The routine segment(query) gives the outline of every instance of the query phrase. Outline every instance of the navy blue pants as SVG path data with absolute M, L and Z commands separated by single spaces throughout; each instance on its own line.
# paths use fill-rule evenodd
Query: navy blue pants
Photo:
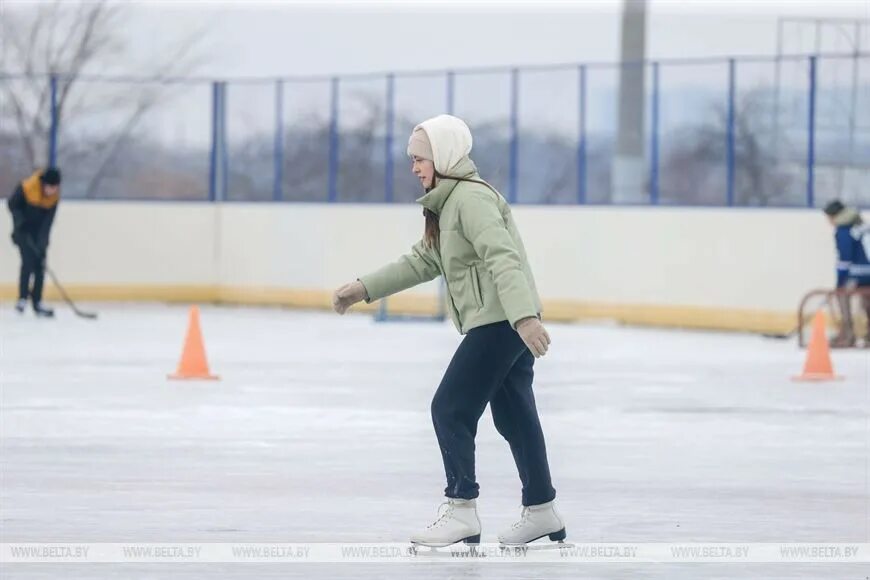
M 445 469 L 447 484 L 445 491 L 446 497 L 470 499 L 478 497 L 479 489 L 475 475 L 475 439 L 478 422 L 489 402 L 496 429 L 509 443 L 522 483 L 522 502 L 524 506 L 542 504 L 555 498 L 546 453 L 545 442 L 532 391 L 534 357 L 508 322 L 504 321 L 470 330 L 461 343 L 450 363 L 432 401 L 431 413 Z
M 38 254 L 34 249 L 24 243 L 18 246 L 21 257 L 21 266 L 19 276 L 19 300 L 25 300 L 30 297 L 34 305 L 39 305 L 42 300 L 44 281 L 44 270 L 43 257 Z M 33 279 L 33 286 L 31 292 L 30 284 L 31 276 Z

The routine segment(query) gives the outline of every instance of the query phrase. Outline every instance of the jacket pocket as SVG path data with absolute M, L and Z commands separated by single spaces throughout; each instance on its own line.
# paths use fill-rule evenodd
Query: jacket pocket
M 469 275 L 471 280 L 472 290 L 476 304 L 478 309 L 483 309 L 483 301 L 478 274 L 476 266 L 469 266 Z

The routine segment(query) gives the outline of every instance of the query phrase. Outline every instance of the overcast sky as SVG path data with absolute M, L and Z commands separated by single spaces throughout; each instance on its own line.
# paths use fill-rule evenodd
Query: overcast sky
M 197 28 L 207 30 L 203 49 L 208 57 L 199 72 L 217 76 L 268 76 L 416 70 L 474 66 L 618 60 L 620 0 L 589 0 L 569 2 L 359 2 L 196 2 L 174 1 L 126 2 L 125 35 L 129 40 L 131 64 L 145 61 Z M 731 0 L 727 2 L 654 0 L 649 3 L 648 52 L 651 58 L 775 53 L 778 18 L 799 16 L 870 19 L 870 0 L 789 1 Z M 787 52 L 809 52 L 815 44 L 812 30 L 791 25 L 785 38 Z M 824 30 L 824 50 L 851 51 L 843 31 L 830 27 Z M 0 0 L 3 11 L 28 9 L 35 3 L 16 0 Z M 865 27 L 862 40 L 865 50 L 870 51 L 870 27 Z
M 614 61 L 619 59 L 621 0 L 587 0 L 580 2 L 336 2 L 301 3 L 281 2 L 198 2 L 174 0 L 124 3 L 121 33 L 126 47 L 107 72 L 148 75 L 181 40 L 200 30 L 205 33 L 198 50 L 203 58 L 196 75 L 219 78 L 292 76 L 397 71 L 439 70 L 464 67 Z M 652 0 L 648 6 L 648 57 L 655 58 L 775 54 L 777 23 L 783 17 L 870 18 L 870 0 L 774 2 L 731 0 L 727 2 Z M 570 70 L 543 78 L 524 77 L 520 114 L 524 123 L 553 125 L 569 132 L 576 126 L 576 73 Z M 181 91 L 172 101 L 149 114 L 148 129 L 180 142 L 208 143 L 211 89 L 204 84 Z M 465 76 L 456 86 L 456 113 L 477 122 L 508 116 L 509 75 Z M 236 137 L 257 133 L 268 134 L 274 125 L 274 88 L 269 84 L 254 86 L 232 84 L 228 101 L 230 133 Z M 727 67 L 723 64 L 669 68 L 661 74 L 664 93 L 687 98 L 711 91 L 725 99 Z M 444 77 L 433 80 L 399 79 L 396 89 L 396 108 L 416 119 L 445 112 Z M 329 116 L 329 84 L 295 84 L 287 89 L 285 122 Z M 596 122 L 614 125 L 614 110 L 597 108 L 595 103 L 611 103 L 616 86 L 615 68 L 589 74 L 590 131 Z M 341 118 L 344 124 L 367 118 L 348 95 L 359 94 L 383 102 L 385 82 L 381 76 L 369 83 L 342 83 Z M 772 82 L 773 66 L 769 63 L 739 66 L 739 90 L 745 92 Z M 784 38 L 786 52 L 809 53 L 814 49 L 814 29 L 791 24 Z M 852 52 L 855 28 L 847 30 L 830 25 L 823 30 L 823 51 Z M 795 62 L 783 69 L 782 86 L 805 91 L 807 64 Z M 672 112 L 682 119 L 689 113 L 684 101 L 670 96 L 662 102 L 662 127 L 667 127 Z M 850 81 L 851 68 L 823 66 L 826 84 Z M 33 9 L 34 2 L 0 0 L 0 17 Z M 870 52 L 870 26 L 864 26 L 861 42 L 865 52 Z M 863 68 L 860 77 L 867 80 L 870 67 Z M 7 59 L 9 69 L 21 68 Z M 104 116 L 93 122 L 105 126 Z

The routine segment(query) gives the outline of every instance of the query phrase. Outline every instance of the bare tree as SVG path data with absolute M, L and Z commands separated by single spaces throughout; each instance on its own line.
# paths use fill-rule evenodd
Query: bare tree
M 790 149 L 783 143 L 775 144 L 767 121 L 771 116 L 768 90 L 757 89 L 746 94 L 736 105 L 733 130 L 734 148 L 734 201 L 736 205 L 752 205 L 765 206 L 774 203 L 788 203 L 795 195 L 795 183 L 789 172 L 789 165 L 798 165 L 799 161 L 783 159 L 780 151 Z M 716 106 L 711 109 L 710 121 L 702 125 L 687 128 L 671 137 L 671 141 L 679 144 L 670 150 L 662 165 L 661 189 L 663 197 L 672 202 L 720 205 L 725 202 L 728 135 L 728 114 L 724 107 Z
M 86 189 L 89 194 L 97 190 L 108 166 L 137 127 L 145 114 L 159 103 L 173 97 L 173 85 L 165 83 L 168 78 L 188 74 L 203 62 L 196 49 L 204 36 L 203 31 L 195 31 L 167 53 L 151 61 L 144 73 L 154 81 L 141 85 L 114 84 L 109 90 L 84 90 L 83 79 L 89 74 L 98 73 L 113 62 L 124 59 L 126 46 L 122 31 L 125 6 L 104 0 L 74 3 L 57 1 L 50 3 L 41 3 L 28 10 L 0 15 L 0 30 L 4 44 L 4 68 L 15 76 L 0 83 L 0 97 L 6 101 L 25 162 L 34 168 L 45 163 L 51 126 L 50 103 L 52 94 L 51 77 L 56 79 L 56 116 L 58 133 L 64 124 L 92 113 L 113 113 L 113 130 L 109 136 L 86 145 L 60 141 L 58 152 L 87 149 L 98 158 Z

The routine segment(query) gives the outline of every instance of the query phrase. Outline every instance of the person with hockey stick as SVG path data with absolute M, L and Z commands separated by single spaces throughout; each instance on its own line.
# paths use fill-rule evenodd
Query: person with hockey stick
M 18 184 L 7 204 L 13 220 L 12 242 L 18 247 L 21 258 L 18 299 L 15 308 L 20 313 L 24 312 L 29 296 L 35 314 L 39 317 L 53 317 L 54 311 L 42 305 L 42 296 L 45 272 L 45 262 L 51 229 L 57 209 L 60 193 L 61 174 L 58 168 L 51 167 L 44 170 L 39 170 Z M 33 281 L 31 290 L 31 277 Z
M 542 431 L 532 388 L 534 359 L 546 355 L 551 340 L 541 321 L 541 304 L 520 234 L 507 201 L 491 186 L 482 180 L 470 156 L 472 137 L 467 125 L 455 116 L 441 115 L 421 123 L 412 131 L 407 148 L 414 174 L 419 178 L 426 194 L 417 200 L 423 207 L 425 222 L 423 238 L 397 261 L 337 289 L 333 297 L 333 307 L 340 315 L 357 302 L 370 303 L 441 276 L 446 280 L 450 316 L 459 333 L 465 335 L 445 372 L 431 403 L 431 415 L 446 474 L 446 498 L 435 521 L 411 537 L 412 544 L 439 547 L 461 542 L 479 544 L 481 529 L 475 502 L 480 490 L 475 477 L 475 439 L 478 421 L 489 403 L 496 429 L 509 443 L 522 485 L 522 510 L 520 519 L 497 537 L 503 545 L 523 545 L 546 536 L 557 542 L 566 538 L 565 523 L 555 509 L 555 499 Z
M 847 207 L 840 200 L 834 200 L 825 205 L 824 211 L 835 230 L 835 243 L 838 256 L 836 280 L 838 290 L 870 289 L 870 261 L 867 256 L 870 249 L 870 229 L 866 226 L 857 210 Z M 839 294 L 837 298 L 840 308 L 842 321 L 840 331 L 831 341 L 830 346 L 836 348 L 845 348 L 854 346 L 856 341 L 849 294 Z M 861 295 L 861 304 L 870 325 L 870 296 Z M 865 339 L 866 345 L 870 345 L 870 328 Z

